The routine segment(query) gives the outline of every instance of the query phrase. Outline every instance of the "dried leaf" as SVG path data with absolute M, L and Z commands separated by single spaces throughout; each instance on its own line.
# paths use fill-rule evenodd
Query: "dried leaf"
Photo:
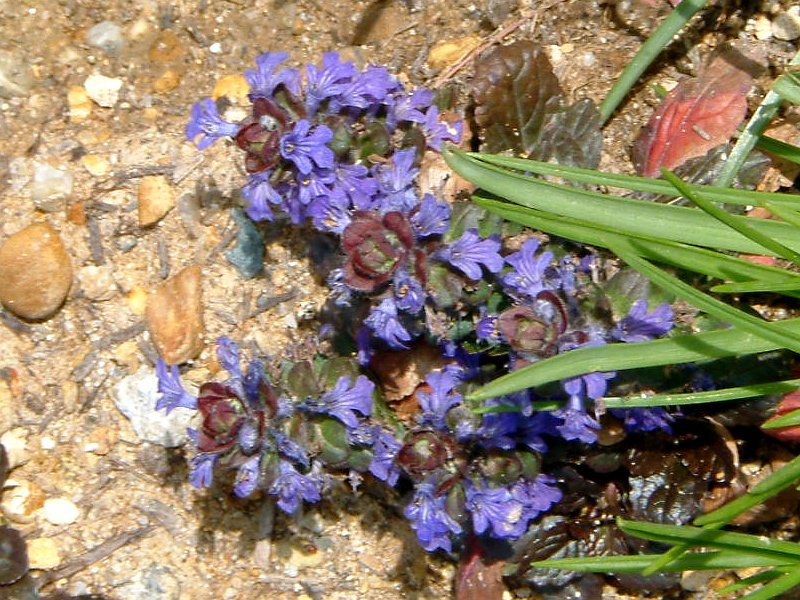
M 658 176 L 661 166 L 672 170 L 690 158 L 704 155 L 710 149 L 729 140 L 744 117 L 747 109 L 746 96 L 752 84 L 752 78 L 759 65 L 757 59 L 749 57 L 742 49 L 729 46 L 715 55 L 696 78 L 683 80 L 669 93 L 643 130 L 634 145 L 633 157 L 636 168 L 640 174 L 650 177 Z
M 483 140 L 482 151 L 497 152 L 511 150 L 518 154 L 527 154 L 539 141 L 549 114 L 560 111 L 563 93 L 546 54 L 531 42 L 522 41 L 497 48 L 476 62 L 473 93 L 476 101 L 475 117 Z

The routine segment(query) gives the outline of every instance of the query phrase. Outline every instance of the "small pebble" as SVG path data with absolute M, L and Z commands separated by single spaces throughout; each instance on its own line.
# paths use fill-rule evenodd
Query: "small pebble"
M 34 81 L 34 77 L 30 62 L 22 53 L 0 50 L 0 97 L 7 98 L 27 96 L 33 86 Z
M 48 317 L 57 311 L 66 298 L 72 283 L 73 272 L 70 258 L 56 230 L 48 224 L 36 223 L 9 237 L 0 248 L 0 280 L 3 284 L 0 288 L 0 301 L 7 308 L 19 316 L 28 319 L 40 320 Z
M 180 600 L 182 597 L 180 580 L 176 576 L 168 567 L 153 564 L 149 567 L 137 570 L 127 583 L 116 588 L 116 593 L 127 600 Z
M 222 51 L 222 47 L 220 43 L 218 42 L 214 42 L 216 43 L 212 43 L 209 47 L 209 51 L 214 54 L 220 54 Z
M 92 175 L 96 177 L 101 177 L 107 175 L 110 170 L 110 165 L 108 160 L 100 156 L 92 154 L 88 154 L 81 158 L 81 162 L 85 169 Z
M 180 75 L 175 69 L 166 69 L 153 83 L 153 90 L 155 93 L 162 94 L 170 92 L 176 89 L 180 83 L 181 79 Z
M 99 74 L 91 74 L 84 82 L 84 88 L 89 98 L 101 107 L 112 108 L 117 102 L 119 97 L 119 93 L 123 83 L 121 79 L 110 78 Z
M 83 87 L 77 86 L 73 86 L 68 91 L 67 97 L 69 109 L 69 117 L 71 122 L 78 123 L 85 121 L 91 115 L 92 107 L 91 100 Z
M 26 429 L 22 428 L 18 428 L 5 432 L 0 438 L 0 443 L 5 448 L 9 464 L 9 471 L 26 463 L 30 458 L 27 446 L 27 439 L 28 433 Z
M 217 81 L 211 95 L 212 99 L 217 100 L 222 97 L 227 97 L 243 104 L 247 99 L 249 92 L 249 85 L 245 77 L 239 74 L 225 76 Z
M 121 252 L 126 253 L 130 251 L 137 246 L 138 242 L 135 236 L 129 234 L 127 235 L 122 235 L 114 239 L 114 243 Z
M 54 168 L 47 163 L 37 162 L 34 165 L 34 172 L 31 190 L 32 199 L 37 209 L 47 212 L 56 212 L 65 210 L 67 199 L 72 195 L 73 177 L 69 171 Z
M 476 35 L 462 37 L 437 43 L 430 51 L 427 58 L 428 65 L 433 69 L 441 69 L 449 66 L 457 61 L 481 42 L 481 38 Z
M 104 21 L 95 25 L 88 31 L 86 40 L 89 45 L 100 50 L 109 55 L 118 55 L 124 46 L 124 40 L 121 27 L 115 23 L 108 21 Z
M 61 558 L 56 541 L 52 538 L 34 538 L 27 541 L 27 549 L 30 569 L 52 569 L 58 566 L 61 562 Z
M 53 498 L 45 500 L 42 510 L 42 516 L 50 523 L 54 525 L 68 525 L 74 523 L 80 515 L 80 511 L 76 505 L 68 499 L 62 497 L 60 498 Z
M 116 294 L 116 287 L 111 268 L 107 266 L 91 266 L 82 267 L 78 272 L 77 276 L 80 288 L 86 298 L 93 301 L 98 302 L 109 300 Z
M 145 316 L 146 323 L 159 354 L 169 364 L 176 364 L 188 361 L 197 356 L 203 348 L 202 338 L 204 331 L 202 308 L 202 285 L 201 269 L 197 264 L 184 269 L 177 275 L 161 284 L 148 298 Z
M 5 489 L 2 496 L 2 501 L 0 505 L 3 515 L 16 522 L 23 523 L 28 523 L 32 522 L 34 513 L 43 506 L 45 499 L 45 495 L 42 489 L 34 483 L 26 480 L 8 480 L 5 485 Z
M 753 25 L 753 31 L 756 38 L 760 41 L 765 41 L 771 39 L 773 34 L 772 31 L 772 25 L 769 18 L 764 15 L 758 15 L 755 19 Z
M 777 39 L 787 41 L 791 41 L 800 38 L 800 6 L 795 5 L 791 7 L 786 11 L 778 14 L 772 21 L 772 34 Z
M 138 190 L 138 211 L 139 223 L 141 227 L 147 227 L 155 224 L 169 212 L 175 205 L 174 193 L 170 184 L 163 175 L 146 176 L 141 179 Z

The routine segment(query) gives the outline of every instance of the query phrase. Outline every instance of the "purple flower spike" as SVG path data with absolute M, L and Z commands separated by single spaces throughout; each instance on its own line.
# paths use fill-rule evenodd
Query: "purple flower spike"
M 449 368 L 441 371 L 430 372 L 424 380 L 431 388 L 431 392 L 418 391 L 417 397 L 422 413 L 420 417 L 420 424 L 429 425 L 435 429 L 442 430 L 447 430 L 446 416 L 448 411 L 462 402 L 462 395 L 452 392 L 459 383 L 458 377 Z
M 400 471 L 394 459 L 402 446 L 389 432 L 385 431 L 379 427 L 375 427 L 376 431 L 375 440 L 373 448 L 373 460 L 369 467 L 369 471 L 377 478 L 387 483 L 391 486 L 395 485 L 400 475 Z
M 503 279 L 505 286 L 513 293 L 534 299 L 545 287 L 545 274 L 554 257 L 553 252 L 545 252 L 537 257 L 536 253 L 539 247 L 537 239 L 529 239 L 523 245 L 521 250 L 506 257 L 505 261 L 512 266 L 513 270 L 506 274 Z
M 419 542 L 427 552 L 432 552 L 440 548 L 450 553 L 452 549 L 450 534 L 460 534 L 462 530 L 459 524 L 450 517 L 445 509 L 446 496 L 442 494 L 436 495 L 438 485 L 435 477 L 431 477 L 418 484 L 411 502 L 404 510 L 404 516 L 411 521 L 412 528 L 416 531 Z
M 528 519 L 536 518 L 540 514 L 546 511 L 554 504 L 562 500 L 563 494 L 556 485 L 556 481 L 554 477 L 544 474 L 540 474 L 532 481 L 520 480 L 511 487 L 511 493 L 513 497 L 525 506 Z
M 364 416 L 370 416 L 372 409 L 372 398 L 375 387 L 374 383 L 362 375 L 357 378 L 354 385 L 350 388 L 350 379 L 347 375 L 339 378 L 333 390 L 325 394 L 318 400 L 310 399 L 306 400 L 305 407 L 311 411 L 330 415 L 338 419 L 349 428 L 354 429 L 359 426 L 359 417 L 354 413 L 359 413 Z
M 426 138 L 427 146 L 437 152 L 441 150 L 441 146 L 444 141 L 450 141 L 456 144 L 460 142 L 463 131 L 463 123 L 459 120 L 452 124 L 439 121 L 439 109 L 434 105 L 429 108 L 425 116 L 425 120 L 422 124 L 422 130 Z
M 466 508 L 471 513 L 474 529 L 477 534 L 482 534 L 490 530 L 491 535 L 498 538 L 515 538 L 520 536 L 526 531 L 528 522 L 530 518 L 523 503 L 516 499 L 506 487 L 491 488 L 482 483 L 474 484 L 467 482 L 465 488 L 467 501 Z
M 298 509 L 302 501 L 314 503 L 321 499 L 322 478 L 314 475 L 304 475 L 297 471 L 294 466 L 282 459 L 279 464 L 279 474 L 270 488 L 269 493 L 278 497 L 277 505 L 288 514 L 294 514 Z
M 247 216 L 255 222 L 266 220 L 273 221 L 273 213 L 269 204 L 278 205 L 283 201 L 281 197 L 272 186 L 269 180 L 273 172 L 270 170 L 253 174 L 249 177 L 247 182 L 242 188 L 242 196 L 248 203 L 246 210 Z
M 499 343 L 502 339 L 502 335 L 498 327 L 498 315 L 492 314 L 487 314 L 479 320 L 476 326 L 476 336 L 479 340 L 493 344 Z
M 240 351 L 238 345 L 226 336 L 221 336 L 217 341 L 217 357 L 222 367 L 229 372 L 231 376 L 236 378 L 241 379 L 242 375 L 240 361 Z
M 282 157 L 293 162 L 302 175 L 309 175 L 314 169 L 315 163 L 318 168 L 329 169 L 334 166 L 334 153 L 327 145 L 333 138 L 333 132 L 327 127 L 323 125 L 318 125 L 311 132 L 311 123 L 307 120 L 303 119 L 297 122 L 293 130 L 281 138 L 280 145 L 280 152 Z
M 165 409 L 168 414 L 177 407 L 181 407 L 196 410 L 197 408 L 197 398 L 189 394 L 183 387 L 181 382 L 177 365 L 174 365 L 170 368 L 163 359 L 159 358 L 156 367 L 156 373 L 158 380 L 158 391 L 161 395 L 156 404 L 156 410 L 160 410 Z
M 406 343 L 410 341 L 412 337 L 399 320 L 397 308 L 395 301 L 391 297 L 383 300 L 379 306 L 373 308 L 369 316 L 364 322 L 375 334 L 378 337 L 386 342 L 391 348 L 398 349 L 407 349 Z
M 220 117 L 215 102 L 209 97 L 194 104 L 191 113 L 191 118 L 185 129 L 186 136 L 189 141 L 196 143 L 198 149 L 203 150 L 207 148 L 219 138 L 228 137 L 236 137 L 241 125 L 226 121 Z
M 613 330 L 611 335 L 616 339 L 626 342 L 637 342 L 648 341 L 665 334 L 673 327 L 673 312 L 669 304 L 665 303 L 654 309 L 651 313 L 647 313 L 647 300 L 640 299 L 633 304 L 627 316 L 622 319 Z
M 394 153 L 391 164 L 380 166 L 375 172 L 380 185 L 380 190 L 385 196 L 379 200 L 379 205 L 382 212 L 397 211 L 406 214 L 418 204 L 418 199 L 414 191 L 413 185 L 420 169 L 413 167 L 416 156 L 416 149 L 399 150 Z
M 674 423 L 674 417 L 668 413 L 661 407 L 654 407 L 650 408 L 634 408 L 623 410 L 612 410 L 610 411 L 615 417 L 624 419 L 624 424 L 626 431 L 633 432 L 647 432 L 654 431 L 659 429 L 667 433 L 672 433 L 671 423 Z
M 355 210 L 372 210 L 374 202 L 374 197 L 378 190 L 378 181 L 370 174 L 368 169 L 362 165 L 358 164 L 354 165 L 341 164 L 337 166 L 335 175 L 336 179 L 334 189 L 339 189 L 346 195 Z
M 245 77 L 250 87 L 250 98 L 263 97 L 271 98 L 276 88 L 281 85 L 285 85 L 293 93 L 297 94 L 297 71 L 293 69 L 282 69 L 276 72 L 276 68 L 287 59 L 288 53 L 284 52 L 274 53 L 267 52 L 256 58 L 257 69 L 245 71 Z
M 307 215 L 311 217 L 317 229 L 334 233 L 341 235 L 352 220 L 349 208 L 350 203 L 345 194 L 338 189 L 334 189 L 328 196 L 317 196 L 311 203 L 307 211 Z
M 435 199 L 431 194 L 425 194 L 418 207 L 409 219 L 417 236 L 422 238 L 435 235 L 441 235 L 445 233 L 449 227 L 450 215 L 451 212 L 449 204 L 445 202 L 439 203 Z
M 197 453 L 190 461 L 189 481 L 192 486 L 198 489 L 211 487 L 213 476 L 213 469 L 218 456 L 217 454 L 205 454 Z
M 236 483 L 233 490 L 236 496 L 242 498 L 249 496 L 255 491 L 259 480 L 260 470 L 260 455 L 256 455 L 239 467 L 236 478 Z
M 401 96 L 392 104 L 387 112 L 386 121 L 387 128 L 392 132 L 401 122 L 408 122 L 423 123 L 425 120 L 425 114 L 419 109 L 427 109 L 433 100 L 433 95 L 432 91 L 424 88 L 415 90 L 410 94 L 405 94 Z
M 438 257 L 462 271 L 466 276 L 473 280 L 478 280 L 482 277 L 481 264 L 491 272 L 496 273 L 502 269 L 504 262 L 499 253 L 501 243 L 494 237 L 484 239 L 480 237 L 475 229 L 469 229 L 455 242 L 450 244 L 438 253 Z

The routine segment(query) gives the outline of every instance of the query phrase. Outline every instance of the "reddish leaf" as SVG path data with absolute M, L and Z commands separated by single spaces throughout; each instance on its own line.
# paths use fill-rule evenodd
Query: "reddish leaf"
M 502 600 L 505 588 L 502 581 L 502 576 L 505 563 L 501 560 L 492 560 L 488 558 L 477 537 L 473 535 L 468 541 L 461 557 L 455 584 L 455 600 Z
M 765 424 L 791 412 L 800 409 L 800 391 L 794 391 L 785 394 L 777 405 L 775 415 L 768 419 Z M 796 442 L 800 441 L 800 425 L 791 426 L 773 429 L 762 429 L 766 434 L 784 442 Z
M 740 50 L 729 47 L 713 58 L 696 78 L 683 80 L 669 93 L 643 130 L 634 145 L 633 156 L 637 172 L 648 177 L 658 176 L 661 167 L 673 169 L 691 158 L 703 155 L 717 145 L 727 142 L 743 119 L 747 110 L 746 96 L 752 84 L 752 78 L 761 66 L 757 59 L 747 56 Z

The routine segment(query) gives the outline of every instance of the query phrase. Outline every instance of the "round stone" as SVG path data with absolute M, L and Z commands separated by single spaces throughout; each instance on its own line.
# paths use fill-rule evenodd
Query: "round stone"
M 0 301 L 9 310 L 26 319 L 39 320 L 49 317 L 58 310 L 66 298 L 72 283 L 73 272 L 70 258 L 56 230 L 47 223 L 36 223 L 9 237 L 0 247 Z

